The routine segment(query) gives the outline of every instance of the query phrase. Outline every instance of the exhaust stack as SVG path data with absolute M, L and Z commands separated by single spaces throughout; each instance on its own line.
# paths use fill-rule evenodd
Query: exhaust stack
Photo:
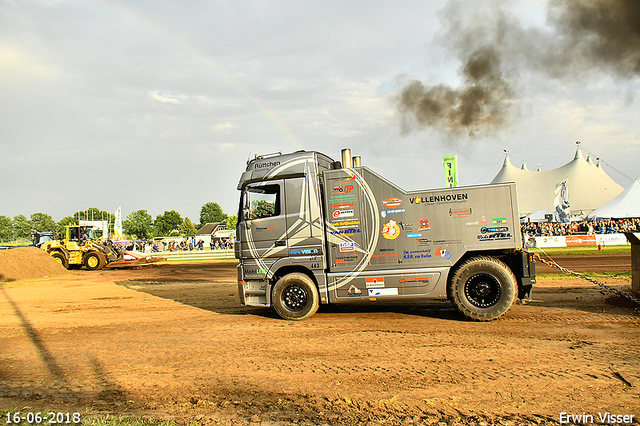
M 351 150 L 347 148 L 341 151 L 342 157 L 342 164 L 343 168 L 352 168 L 353 166 L 351 155 Z
M 354 167 L 361 167 L 361 157 L 359 156 L 354 156 L 352 159 L 353 168 Z

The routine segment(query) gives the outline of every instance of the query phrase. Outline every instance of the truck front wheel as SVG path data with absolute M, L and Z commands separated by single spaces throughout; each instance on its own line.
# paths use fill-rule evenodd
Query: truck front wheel
M 451 292 L 452 300 L 458 311 L 468 318 L 477 321 L 488 321 L 496 319 L 504 315 L 511 307 L 517 298 L 517 284 L 515 276 L 506 264 L 496 258 L 485 256 L 471 258 L 460 265 L 456 270 L 453 276 Z
M 318 291 L 313 281 L 307 276 L 301 273 L 291 273 L 284 276 L 278 280 L 273 289 L 272 298 L 272 303 L 277 313 L 283 318 L 289 320 L 303 320 L 313 315 L 317 310 L 319 306 L 319 296 Z

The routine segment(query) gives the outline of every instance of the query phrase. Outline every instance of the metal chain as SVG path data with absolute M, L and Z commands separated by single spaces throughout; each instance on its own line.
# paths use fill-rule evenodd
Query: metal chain
M 545 264 L 549 266 L 554 267 L 566 273 L 571 274 L 590 282 L 597 285 L 602 288 L 618 295 L 626 298 L 640 305 L 640 299 L 628 293 L 621 291 L 603 283 L 601 283 L 591 278 L 563 267 L 559 265 L 545 252 L 541 248 L 537 248 L 545 255 L 550 259 L 549 261 L 544 259 L 538 254 L 534 254 L 534 258 Z

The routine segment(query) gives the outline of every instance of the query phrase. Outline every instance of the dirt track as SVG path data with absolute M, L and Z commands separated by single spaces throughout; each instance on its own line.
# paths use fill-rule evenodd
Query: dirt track
M 0 288 L 0 408 L 49 407 L 86 413 L 136 414 L 185 422 L 218 423 L 408 424 L 432 424 L 442 421 L 452 424 L 513 424 L 558 422 L 560 413 L 594 415 L 606 412 L 633 415 L 636 425 L 640 414 L 640 317 L 634 307 L 618 299 L 603 296 L 594 285 L 580 280 L 544 278 L 536 288 L 531 304 L 515 306 L 505 319 L 489 323 L 475 323 L 462 320 L 449 304 L 410 305 L 362 305 L 358 307 L 324 307 L 306 322 L 288 322 L 278 319 L 272 311 L 238 306 L 234 261 L 96 272 L 74 271 L 71 276 L 21 281 Z M 613 286 L 630 286 L 629 278 L 604 280 Z

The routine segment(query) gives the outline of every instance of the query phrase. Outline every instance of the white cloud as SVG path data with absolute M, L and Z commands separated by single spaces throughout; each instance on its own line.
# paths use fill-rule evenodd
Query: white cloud
M 220 124 L 216 125 L 214 128 L 216 132 L 228 131 L 239 128 L 239 125 L 236 123 L 232 123 L 228 121 L 227 122 Z
M 181 103 L 177 98 L 173 97 L 171 97 L 170 93 L 164 92 L 151 92 L 151 97 L 154 99 L 158 100 L 159 102 L 166 103 L 180 104 Z
M 58 67 L 48 63 L 42 58 L 6 44 L 0 44 L 0 62 L 2 65 L 0 68 L 0 75 L 6 84 L 8 79 L 13 85 L 18 81 L 22 81 L 35 79 L 54 80 L 58 79 L 61 73 Z

